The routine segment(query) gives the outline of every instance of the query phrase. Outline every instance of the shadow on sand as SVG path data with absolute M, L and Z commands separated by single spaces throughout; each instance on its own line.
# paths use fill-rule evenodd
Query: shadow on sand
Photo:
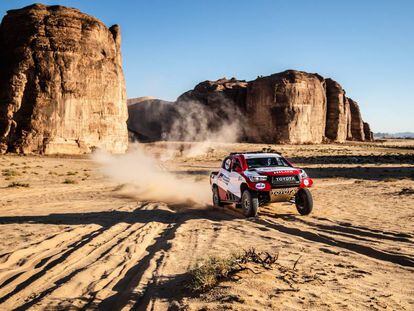
M 405 179 L 405 178 L 414 180 L 414 167 L 325 167 L 321 168 L 307 167 L 303 167 L 311 178 L 350 178 L 355 179 L 374 180 L 401 179 Z
M 127 271 L 123 277 L 112 288 L 115 294 L 103 300 L 95 299 L 96 293 L 89 293 L 88 298 L 84 297 L 78 299 L 87 304 L 80 309 L 111 310 L 120 310 L 131 302 L 135 303 L 133 310 L 144 310 L 154 296 L 177 300 L 178 295 L 184 295 L 183 287 L 176 287 L 187 275 L 173 277 L 167 284 L 161 286 L 155 276 L 148 285 L 144 294 L 139 295 L 133 292 L 154 260 L 159 254 L 163 254 L 171 248 L 171 242 L 175 237 L 177 229 L 188 220 L 199 219 L 214 221 L 223 221 L 233 219 L 237 216 L 208 209 L 190 209 L 183 205 L 168 205 L 174 210 L 160 209 L 144 209 L 150 204 L 145 202 L 142 206 L 130 212 L 122 211 L 53 214 L 42 216 L 22 216 L 0 217 L 0 225 L 9 224 L 28 224 L 71 225 L 79 225 L 96 224 L 102 227 L 84 235 L 81 239 L 68 246 L 66 250 L 57 258 L 45 258 L 34 267 L 39 269 L 36 273 L 20 283 L 10 292 L 0 297 L 0 304 L 29 286 L 35 281 L 47 273 L 51 269 L 61 263 L 74 252 L 105 232 L 111 227 L 119 223 L 128 223 L 132 224 L 139 223 L 159 222 L 167 225 L 164 231 L 146 248 L 144 257 Z M 54 282 L 51 287 L 39 293 L 16 310 L 25 310 L 33 306 L 46 296 L 71 279 L 84 268 L 80 268 Z M 0 289 L 17 278 L 13 277 L 0 284 Z M 162 261 L 163 256 L 157 259 L 157 265 Z M 3 253 L 0 258 L 5 257 L 11 253 Z M 103 258 L 110 250 L 99 256 Z M 168 290 L 162 291 L 167 286 Z
M 298 237 L 327 246 L 331 246 L 361 254 L 375 259 L 408 267 L 414 267 L 414 258 L 410 255 L 380 250 L 373 247 L 373 244 L 380 244 L 386 240 L 393 241 L 399 243 L 406 243 L 412 245 L 414 236 L 408 234 L 384 231 L 372 229 L 360 226 L 354 226 L 348 223 L 334 222 L 324 218 L 311 217 L 321 221 L 326 220 L 331 223 L 321 223 L 303 219 L 303 217 L 290 214 L 275 214 L 264 212 L 261 214 L 268 217 L 255 219 L 251 220 L 269 230 L 276 230 L 282 233 Z M 281 222 L 274 221 L 273 219 L 284 219 L 288 224 L 300 223 L 307 226 L 301 228 L 288 226 Z M 344 236 L 348 240 L 343 240 Z M 306 230 L 311 229 L 312 231 Z
M 397 154 L 393 155 L 389 154 L 390 155 L 348 155 L 337 155 L 319 156 L 297 157 L 291 157 L 287 158 L 293 163 L 310 164 L 414 164 L 414 155 L 410 154 Z

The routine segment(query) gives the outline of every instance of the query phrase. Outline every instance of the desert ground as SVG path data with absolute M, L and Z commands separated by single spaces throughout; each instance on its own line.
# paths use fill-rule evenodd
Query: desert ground
M 414 310 L 414 140 L 389 140 L 380 142 L 314 145 L 271 145 L 295 164 L 305 169 L 313 179 L 314 210 L 310 216 L 299 216 L 293 204 L 276 203 L 262 209 L 258 217 L 246 219 L 232 207 L 219 209 L 186 199 L 158 200 L 156 195 L 149 198 L 122 182 L 107 175 L 99 163 L 89 156 L 69 157 L 4 155 L 0 157 L 0 310 L 94 310 L 303 310 Z M 187 285 L 189 271 L 211 256 L 223 257 L 252 248 L 278 257 L 271 267 L 252 264 L 204 292 L 192 292 Z M 210 196 L 209 173 L 218 167 L 222 158 L 230 151 L 258 150 L 269 145 L 236 144 L 213 144 L 206 153 L 188 157 L 178 154 L 162 163 L 162 167 L 178 178 L 190 179 L 202 187 L 203 195 Z M 181 143 L 157 142 L 139 146 L 154 157 L 161 159 L 165 152 Z

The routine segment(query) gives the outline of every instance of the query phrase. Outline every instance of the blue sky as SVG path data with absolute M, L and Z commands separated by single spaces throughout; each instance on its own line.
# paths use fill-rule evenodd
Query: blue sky
M 338 81 L 347 90 L 347 95 L 360 103 L 364 119 L 369 122 L 374 131 L 414 131 L 414 1 L 377 1 L 259 0 L 254 1 L 246 0 L 207 1 L 203 0 L 153 0 L 149 1 L 113 0 L 42 1 L 46 4 L 60 4 L 77 8 L 100 19 L 108 25 L 120 24 L 123 38 L 122 50 L 128 97 L 149 96 L 171 100 L 203 80 L 234 76 L 240 79 L 253 80 L 259 75 L 266 75 L 288 69 L 294 69 L 315 72 Z M 33 2 L 20 0 L 4 1 L 0 1 L 0 13 L 5 14 L 6 10 L 21 7 Z

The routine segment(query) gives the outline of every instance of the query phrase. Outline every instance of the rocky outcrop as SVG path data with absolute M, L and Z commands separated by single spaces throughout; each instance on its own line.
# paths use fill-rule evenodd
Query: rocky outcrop
M 127 122 L 128 130 L 134 134 L 136 139 L 140 141 L 154 141 L 167 139 L 166 135 L 170 132 L 173 123 L 178 119 L 177 110 L 174 102 L 170 102 L 157 99 L 147 98 L 139 98 L 128 100 L 128 111 L 129 117 Z
M 214 81 L 205 81 L 200 83 L 192 90 L 186 92 L 177 98 L 177 102 L 182 102 L 197 101 L 213 109 L 218 110 L 223 106 L 228 106 L 229 103 L 242 111 L 245 111 L 246 101 L 247 82 L 243 80 L 238 80 L 234 78 L 229 79 L 224 78 Z
M 325 93 L 324 80 L 320 75 L 291 70 L 283 72 L 266 77 L 265 76 L 248 83 L 247 98 L 246 102 L 247 110 L 247 115 L 251 125 L 248 140 L 255 142 L 278 143 L 321 143 L 325 135 L 326 113 L 326 97 Z
M 357 102 L 345 97 L 345 92 L 339 83 L 331 79 L 325 79 L 318 75 L 294 70 L 289 70 L 266 77 L 260 77 L 253 81 L 247 82 L 234 79 L 220 79 L 216 81 L 204 81 L 191 90 L 178 97 L 175 103 L 147 98 L 131 99 L 128 104 L 129 112 L 128 128 L 141 140 L 204 140 L 208 132 L 216 133 L 214 140 L 220 135 L 220 130 L 226 126 L 237 130 L 238 140 L 262 143 L 320 143 L 324 141 L 344 142 L 346 140 L 358 140 L 371 139 L 369 125 L 364 126 Z
M 128 105 L 133 105 L 140 102 L 144 102 L 148 100 L 157 99 L 151 96 L 142 96 L 144 97 L 140 97 L 127 99 L 127 105 L 130 106 Z
M 351 135 L 350 139 L 358 141 L 363 141 L 365 140 L 364 127 L 363 122 L 360 111 L 359 106 L 356 102 L 349 98 L 348 97 L 349 106 L 350 104 L 351 124 L 350 123 L 351 131 Z
M 347 118 L 346 119 L 346 140 L 352 140 L 352 130 L 351 132 L 352 124 L 352 118 L 350 104 L 349 100 L 346 96 L 344 99 L 345 103 L 345 109 Z
M 364 134 L 365 140 L 368 141 L 372 141 L 374 140 L 374 136 L 372 130 L 371 132 L 370 126 L 367 122 L 363 122 Z
M 72 154 L 89 152 L 95 148 L 100 148 L 113 152 L 124 152 L 127 147 L 127 131 L 126 124 L 127 114 L 125 84 L 121 64 L 121 55 L 120 46 L 121 38 L 119 26 L 114 25 L 108 29 L 102 22 L 77 10 L 60 6 L 48 6 L 36 4 L 21 9 L 9 11 L 2 21 L 0 30 L 0 150 L 27 153 L 67 153 Z
M 345 92 L 339 83 L 329 78 L 325 80 L 326 86 L 327 107 L 326 122 L 325 136 L 330 140 L 338 142 L 344 142 L 347 138 L 348 123 L 348 119 L 350 120 L 349 104 L 346 99 Z

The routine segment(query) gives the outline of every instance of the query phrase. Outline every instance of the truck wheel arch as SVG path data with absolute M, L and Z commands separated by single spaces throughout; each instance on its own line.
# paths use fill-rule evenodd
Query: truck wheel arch
M 248 183 L 242 183 L 240 186 L 240 192 L 242 195 L 245 190 L 249 190 L 249 188 L 247 184 Z

